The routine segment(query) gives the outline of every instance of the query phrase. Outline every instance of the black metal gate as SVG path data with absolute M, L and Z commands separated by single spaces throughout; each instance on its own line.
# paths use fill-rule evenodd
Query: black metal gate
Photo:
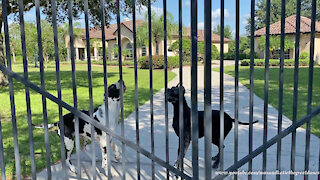
M 25 85 L 27 112 L 32 173 L 32 179 L 36 179 L 36 173 L 30 104 L 29 90 L 31 89 L 42 95 L 43 115 L 45 131 L 45 138 L 47 178 L 51 179 L 51 171 L 47 113 L 47 99 L 59 105 L 59 122 L 63 130 L 62 108 L 72 112 L 76 118 L 81 118 L 95 127 L 100 129 L 108 134 L 106 142 L 111 137 L 118 139 L 122 144 L 122 151 L 124 155 L 126 148 L 133 148 L 137 153 L 137 179 L 140 179 L 140 158 L 141 154 L 152 160 L 152 179 L 155 179 L 155 162 L 167 169 L 167 179 L 170 179 L 170 172 L 184 179 L 199 179 L 198 125 L 198 102 L 197 95 L 198 91 L 197 82 L 198 68 L 197 45 L 198 39 L 197 24 L 197 12 L 204 13 L 205 43 L 205 54 L 204 67 L 205 86 L 204 90 L 205 100 L 204 104 L 205 118 L 205 179 L 212 179 L 211 124 L 211 94 L 212 88 L 211 81 L 212 61 L 211 46 L 212 38 L 211 34 L 212 24 L 212 0 L 204 0 L 204 9 L 198 9 L 196 0 L 191 0 L 191 54 L 192 58 L 191 73 L 191 108 L 192 130 L 192 176 L 186 174 L 183 169 L 183 161 L 181 157 L 181 170 L 169 163 L 168 130 L 168 98 L 166 92 L 165 99 L 166 147 L 166 160 L 155 156 L 154 147 L 153 81 L 152 57 L 151 16 L 151 0 L 148 0 L 149 51 L 150 95 L 151 153 L 140 146 L 139 127 L 138 84 L 137 61 L 135 0 L 132 1 L 133 33 L 133 53 L 135 80 L 136 136 L 136 144 L 124 138 L 124 126 L 123 101 L 121 97 L 121 125 L 122 131 L 121 136 L 104 126 L 93 119 L 92 81 L 90 53 L 87 53 L 90 106 L 90 117 L 77 109 L 77 91 L 75 63 L 75 56 L 73 26 L 72 0 L 68 0 L 68 8 L 69 30 L 71 50 L 72 78 L 74 104 L 70 105 L 61 100 L 60 65 L 58 47 L 56 0 L 51 0 L 52 8 L 52 24 L 54 31 L 54 43 L 57 87 L 58 97 L 51 94 L 46 90 L 44 75 L 43 51 L 41 38 L 40 4 L 39 0 L 35 0 L 41 82 L 40 87 L 28 80 L 28 64 L 26 55 L 25 32 L 23 12 L 23 0 L 19 0 L 19 15 L 23 56 L 24 77 L 21 76 L 12 70 L 7 12 L 7 0 L 2 0 L 2 14 L 4 25 L 5 44 L 6 50 L 7 66 L 0 64 L 0 70 L 9 77 L 9 85 L 12 119 L 15 161 L 16 178 L 21 180 L 21 170 L 17 132 L 13 78 Z M 281 160 L 281 139 L 292 133 L 291 164 L 291 171 L 295 170 L 295 157 L 296 129 L 306 123 L 305 171 L 309 170 L 310 127 L 311 119 L 320 113 L 320 106 L 312 110 L 311 106 L 312 100 L 315 35 L 316 0 L 312 0 L 312 18 L 310 52 L 308 98 L 308 112 L 305 117 L 297 120 L 297 105 L 299 57 L 300 23 L 300 10 L 301 0 L 297 0 L 297 9 L 295 51 L 293 124 L 282 130 L 283 78 L 284 65 L 285 9 L 285 0 L 282 0 L 281 27 L 281 40 L 279 94 L 278 135 L 267 141 L 268 106 L 269 50 L 270 18 L 270 0 L 267 0 L 266 31 L 264 111 L 264 129 L 263 144 L 254 150 L 252 144 L 253 132 L 253 99 L 254 77 L 254 40 L 255 0 L 251 0 L 251 37 L 249 117 L 249 154 L 238 160 L 238 116 L 239 110 L 238 106 L 239 100 L 239 52 L 240 0 L 235 0 L 236 14 L 235 83 L 235 98 L 234 161 L 233 165 L 225 169 L 223 163 L 223 134 L 224 124 L 221 123 L 220 155 L 221 161 L 219 170 L 229 172 L 237 171 L 242 166 L 248 163 L 248 172 L 252 171 L 252 159 L 263 153 L 263 166 L 262 171 L 266 172 L 266 150 L 273 145 L 277 143 L 277 170 L 280 170 Z M 224 0 L 221 0 L 220 70 L 220 123 L 224 118 L 224 85 L 224 53 Z M 168 86 L 167 49 L 167 24 L 164 20 L 164 32 L 165 82 L 164 86 L 166 91 Z M 87 52 L 90 52 L 88 0 L 84 0 L 86 40 Z M 105 94 L 107 94 L 107 70 L 105 44 L 105 29 L 101 28 L 102 32 L 104 79 Z M 3 153 L 2 132 L 0 123 L 0 155 L 1 175 L 2 179 L 6 179 L 5 166 L 5 158 Z M 76 134 L 76 141 L 77 163 L 78 169 L 81 169 L 79 130 L 79 123 L 77 119 L 75 124 Z M 119 74 L 122 81 L 121 33 L 118 34 L 118 45 Z M 67 179 L 65 156 L 64 139 L 60 137 L 61 147 L 62 166 Z M 179 0 L 179 41 L 182 42 L 182 0 Z M 105 16 L 103 6 L 110 1 L 100 0 L 101 26 L 105 27 Z M 179 66 L 180 84 L 183 84 L 182 79 L 182 43 L 180 43 L 180 61 Z M 120 32 L 120 1 L 116 0 L 118 32 Z M 180 108 L 180 136 L 183 136 L 183 112 Z M 167 1 L 163 0 L 163 9 L 164 19 L 166 19 Z M 123 177 L 125 180 L 126 166 L 125 161 L 122 162 Z M 214 179 L 224 178 L 230 174 L 226 173 L 214 177 Z M 110 157 L 108 152 L 108 174 L 110 179 Z M 183 137 L 181 140 L 180 151 L 183 155 Z M 96 166 L 95 158 L 92 158 L 92 167 Z M 180 88 L 180 101 L 182 104 L 182 88 Z M 81 173 L 77 173 L 77 178 L 81 180 Z M 95 180 L 96 176 L 94 167 L 93 174 Z M 106 103 L 106 113 L 109 107 Z M 280 173 L 276 176 L 280 180 Z M 266 175 L 262 175 L 263 179 L 266 179 Z M 250 180 L 252 175 L 247 175 Z M 309 178 L 306 173 L 305 178 Z M 238 175 L 234 175 L 235 180 Z

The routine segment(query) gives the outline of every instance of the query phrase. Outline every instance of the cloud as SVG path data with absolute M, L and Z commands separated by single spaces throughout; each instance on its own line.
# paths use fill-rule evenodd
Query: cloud
M 218 9 L 217 9 L 213 11 L 212 12 L 212 19 L 215 20 L 219 19 L 220 17 L 221 12 L 220 8 Z M 228 9 L 224 9 L 224 17 L 226 18 L 230 17 L 230 15 Z
M 140 19 L 144 20 L 145 19 L 145 15 L 148 11 L 148 8 L 145 6 L 140 6 L 142 7 L 137 7 L 136 10 L 136 19 Z M 161 16 L 163 13 L 163 8 L 155 7 L 156 6 L 151 6 L 151 11 L 157 15 L 157 16 Z
M 186 7 L 190 7 L 191 3 L 190 5 L 190 0 L 189 2 L 188 0 L 184 2 L 184 6 Z
M 248 13 L 249 14 L 242 15 L 240 18 L 240 20 L 243 25 L 247 25 L 248 23 L 248 18 L 250 18 L 250 14 Z
M 204 22 L 199 22 L 198 25 L 198 29 L 204 29 Z

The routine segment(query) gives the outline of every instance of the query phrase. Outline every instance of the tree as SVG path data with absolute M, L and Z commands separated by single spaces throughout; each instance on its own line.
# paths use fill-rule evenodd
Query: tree
M 155 15 L 157 14 L 153 12 L 151 14 L 151 19 L 152 27 L 151 32 L 152 40 L 155 44 L 156 48 L 156 55 L 159 55 L 159 46 L 160 40 L 164 38 L 164 34 L 163 27 L 164 19 L 163 15 L 159 16 Z M 149 33 L 148 24 L 148 15 L 146 12 L 145 16 L 145 20 L 143 24 L 137 29 L 137 45 L 139 46 L 148 45 L 148 31 Z M 167 34 L 170 39 L 170 35 L 174 28 L 174 19 L 172 14 L 168 12 L 167 13 L 167 17 L 166 21 L 167 25 Z
M 100 24 L 100 0 L 88 0 L 89 14 L 89 19 L 92 24 Z M 117 11 L 116 1 L 106 1 L 104 9 L 105 19 L 105 23 L 108 24 L 110 23 Z M 68 10 L 67 1 L 63 0 L 57 0 L 57 14 L 58 22 L 64 22 L 67 18 L 67 14 Z M 84 9 L 84 5 L 83 1 L 78 0 L 74 0 L 72 7 L 73 12 L 73 16 L 75 19 L 79 18 L 82 13 L 83 15 Z M 0 13 L 0 63 L 6 66 L 4 52 L 3 40 L 2 31 L 2 4 L 1 2 Z M 52 21 L 51 7 L 52 7 L 51 1 L 40 1 L 41 11 L 42 9 L 42 14 L 46 15 L 47 20 Z M 6 0 L 7 4 L 7 9 L 8 15 L 12 14 L 16 14 L 19 12 L 19 8 L 18 1 L 14 0 Z M 127 1 L 121 1 L 120 8 L 123 15 L 127 15 L 127 14 L 131 13 L 132 7 L 132 1 L 125 0 Z M 23 8 L 24 12 L 28 11 L 35 7 L 34 0 L 23 0 Z M 7 76 L 0 72 L 0 85 L 4 86 L 8 84 L 8 80 Z M 140 7 L 143 5 L 147 5 L 147 0 L 137 0 L 136 7 Z M 16 16 L 16 20 L 19 18 Z
M 239 53 L 242 54 L 250 54 L 250 38 L 245 36 L 240 36 L 239 41 Z M 229 52 L 235 52 L 235 40 L 232 40 L 229 44 Z
M 266 26 L 266 10 L 267 12 L 266 4 L 266 0 L 259 0 L 257 3 L 257 8 L 255 12 L 255 30 L 262 28 Z M 277 22 L 281 20 L 281 5 L 282 1 L 280 0 L 272 0 L 270 6 L 270 24 Z M 311 0 L 303 0 L 301 4 L 301 15 L 306 17 L 311 18 L 311 7 L 312 3 Z M 296 0 L 285 0 L 286 4 L 285 17 L 288 17 L 296 14 Z M 248 33 L 250 32 L 250 27 L 251 21 L 250 16 L 247 20 L 248 24 L 245 27 Z M 320 19 L 320 14 L 318 13 L 317 12 L 316 19 L 318 22 Z M 317 0 L 317 4 L 319 4 L 320 0 Z
M 186 38 L 183 38 L 182 41 L 182 53 L 183 61 L 190 61 L 191 55 L 191 40 Z M 171 45 L 169 48 L 169 50 L 173 51 L 176 55 L 179 55 L 179 40 L 178 40 L 171 44 Z M 205 51 L 204 46 L 204 42 L 198 42 L 198 53 L 203 57 L 204 57 Z M 213 59 L 217 59 L 219 55 L 219 53 L 217 49 L 217 47 L 212 44 L 212 57 Z
M 25 32 L 26 38 L 25 36 L 26 49 L 27 61 L 35 61 L 35 66 L 37 67 L 38 52 L 38 48 L 37 39 L 37 31 L 35 22 L 25 22 Z M 41 23 L 42 35 L 43 57 L 46 65 L 49 60 L 54 58 L 54 43 L 52 39 L 53 35 L 53 29 L 50 23 L 46 20 L 42 20 Z M 19 54 L 17 55 L 22 55 L 20 28 L 19 23 L 15 22 L 9 25 L 10 35 L 10 43 L 11 51 L 12 55 Z M 58 43 L 60 44 L 59 49 L 59 55 L 61 60 L 66 59 L 65 35 L 69 34 L 68 33 L 68 24 L 58 27 Z M 75 27 L 74 36 L 79 36 L 84 34 L 80 31 L 78 27 L 81 25 L 75 23 L 74 26 Z
M 227 26 L 224 26 L 224 37 L 230 39 L 232 39 L 232 31 L 230 26 L 229 25 L 225 25 Z M 215 26 L 215 27 L 213 31 L 215 34 L 221 35 L 221 30 L 219 29 L 221 29 L 220 25 L 219 25 Z
M 270 58 L 273 59 L 274 57 L 274 51 L 276 50 L 280 50 L 280 44 L 281 38 L 280 36 L 276 36 L 272 35 L 271 37 L 270 35 L 269 42 Z M 291 39 L 287 37 L 285 37 L 284 50 L 286 51 L 290 49 L 294 48 L 294 41 Z M 266 38 L 265 36 L 261 36 L 259 40 L 259 44 L 258 46 L 261 51 L 265 51 L 265 46 Z

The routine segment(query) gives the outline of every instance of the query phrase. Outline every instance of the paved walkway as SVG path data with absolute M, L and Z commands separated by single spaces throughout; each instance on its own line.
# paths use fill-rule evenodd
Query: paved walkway
M 154 116 L 155 154 L 160 158 L 165 160 L 165 132 L 164 99 L 163 90 L 154 95 Z M 139 107 L 140 131 L 141 146 L 151 152 L 150 127 L 150 106 L 149 101 Z M 254 95 L 254 119 L 260 122 L 254 125 L 253 134 L 253 150 L 262 145 L 263 135 L 263 100 Z M 234 117 L 234 78 L 228 75 L 224 75 L 224 103 L 225 111 L 232 117 Z M 243 122 L 248 122 L 249 118 L 249 90 L 241 84 L 239 84 L 239 120 Z M 296 171 L 303 171 L 304 167 L 305 130 L 301 128 L 297 128 Z M 174 164 L 177 154 L 178 139 L 171 126 L 173 115 L 173 108 L 171 104 L 169 106 L 169 138 L 170 164 Z M 234 150 L 234 129 L 232 129 L 225 140 L 224 157 L 224 167 L 227 168 L 233 164 Z M 126 161 L 126 179 L 136 179 L 136 152 L 128 147 L 126 149 L 126 157 L 122 159 Z M 311 134 L 310 147 L 310 171 L 318 171 L 319 138 Z M 281 169 L 286 171 L 290 169 L 291 134 L 282 140 L 282 156 Z M 239 159 L 248 154 L 248 126 L 239 125 Z M 268 127 L 268 140 L 277 135 L 277 121 L 278 111 L 269 104 Z M 219 109 L 219 73 L 213 71 L 212 76 L 212 109 Z M 135 142 L 136 137 L 135 132 L 135 113 L 132 113 L 125 121 L 125 135 L 127 139 Z M 203 67 L 200 66 L 198 70 L 198 100 L 199 110 L 203 109 L 204 96 Z M 267 150 L 267 171 L 276 171 L 276 145 L 274 145 Z M 141 179 L 151 179 L 151 161 L 141 154 Z M 85 179 L 90 179 L 91 174 L 90 170 L 91 164 L 90 158 L 82 153 L 82 177 Z M 184 67 L 183 74 L 183 79 L 186 90 L 186 99 L 190 105 L 190 67 Z M 204 173 L 204 142 L 202 138 L 199 142 L 199 157 L 200 179 L 203 179 Z M 101 168 L 101 159 L 100 152 L 98 149 L 97 154 L 97 167 L 98 179 L 106 179 L 104 172 Z M 185 165 L 186 173 L 192 173 L 191 162 L 191 148 L 186 152 Z M 60 164 L 52 166 L 53 179 L 61 179 L 62 170 Z M 262 169 L 262 154 L 253 159 L 253 170 L 258 171 Z M 165 179 L 167 170 L 156 164 L 156 179 Z M 118 175 L 113 179 L 121 179 L 121 163 L 112 162 L 113 173 Z M 291 121 L 287 117 L 283 116 L 283 129 L 291 125 Z M 45 170 L 37 174 L 39 179 L 46 179 L 46 172 Z M 169 83 L 169 87 L 174 86 L 178 83 L 178 76 Z M 253 179 L 261 179 L 261 175 L 253 175 Z M 275 179 L 275 175 L 268 175 L 266 179 Z M 281 175 L 282 179 L 289 179 L 289 175 Z M 217 148 L 213 146 L 213 154 L 217 154 Z M 244 165 L 240 170 L 247 170 L 248 165 Z M 241 175 L 238 179 L 247 179 L 247 176 Z M 298 175 L 295 179 L 303 179 L 303 175 Z M 70 177 L 75 179 L 75 174 L 69 173 Z M 308 179 L 317 179 L 317 176 L 313 175 Z M 87 150 L 89 154 L 91 145 L 88 145 Z M 75 163 L 75 155 L 72 155 L 73 161 Z M 174 69 L 173 72 L 178 73 L 178 69 Z M 226 61 L 225 65 L 233 63 Z M 211 173 L 215 176 L 215 170 Z M 117 131 L 120 133 L 120 126 Z M 101 169 L 102 173 L 98 173 Z

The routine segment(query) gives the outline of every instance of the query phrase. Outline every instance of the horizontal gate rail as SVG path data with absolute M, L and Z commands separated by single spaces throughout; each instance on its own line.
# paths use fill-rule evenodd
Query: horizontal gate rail
M 267 141 L 265 145 L 262 145 L 257 148 L 250 154 L 249 154 L 240 160 L 235 164 L 231 166 L 227 169 L 224 171 L 229 172 L 235 171 L 239 168 L 245 164 L 249 161 L 257 156 L 265 150 L 263 149 L 266 149 L 270 147 L 279 141 L 279 139 L 281 139 L 288 135 L 288 134 L 292 133 L 292 131 L 303 125 L 305 123 L 309 121 L 314 117 L 319 114 L 320 114 L 320 106 L 319 106 L 309 114 L 297 121 L 298 122 L 289 126 L 289 127 L 282 131 L 277 135 L 272 138 L 268 141 Z M 223 178 L 227 176 L 226 174 L 222 174 L 224 175 L 219 175 L 213 179 L 219 179 Z
M 113 137 L 124 143 L 128 146 L 142 154 L 165 168 L 166 168 L 175 174 L 185 179 L 192 179 L 190 176 L 178 170 L 158 157 L 144 149 L 138 146 L 132 142 L 119 135 L 112 131 L 108 128 L 105 127 L 87 115 L 63 101 L 58 99 L 57 97 L 48 92 L 43 90 L 39 87 L 33 83 L 24 79 L 23 77 L 16 73 L 6 68 L 4 65 L 0 64 L 0 70 L 11 78 L 13 78 L 20 82 L 37 92 L 37 93 L 42 94 L 47 98 L 59 105 L 60 105 L 72 113 L 76 116 L 80 118 L 103 131 Z M 319 110 L 320 112 L 320 107 Z

